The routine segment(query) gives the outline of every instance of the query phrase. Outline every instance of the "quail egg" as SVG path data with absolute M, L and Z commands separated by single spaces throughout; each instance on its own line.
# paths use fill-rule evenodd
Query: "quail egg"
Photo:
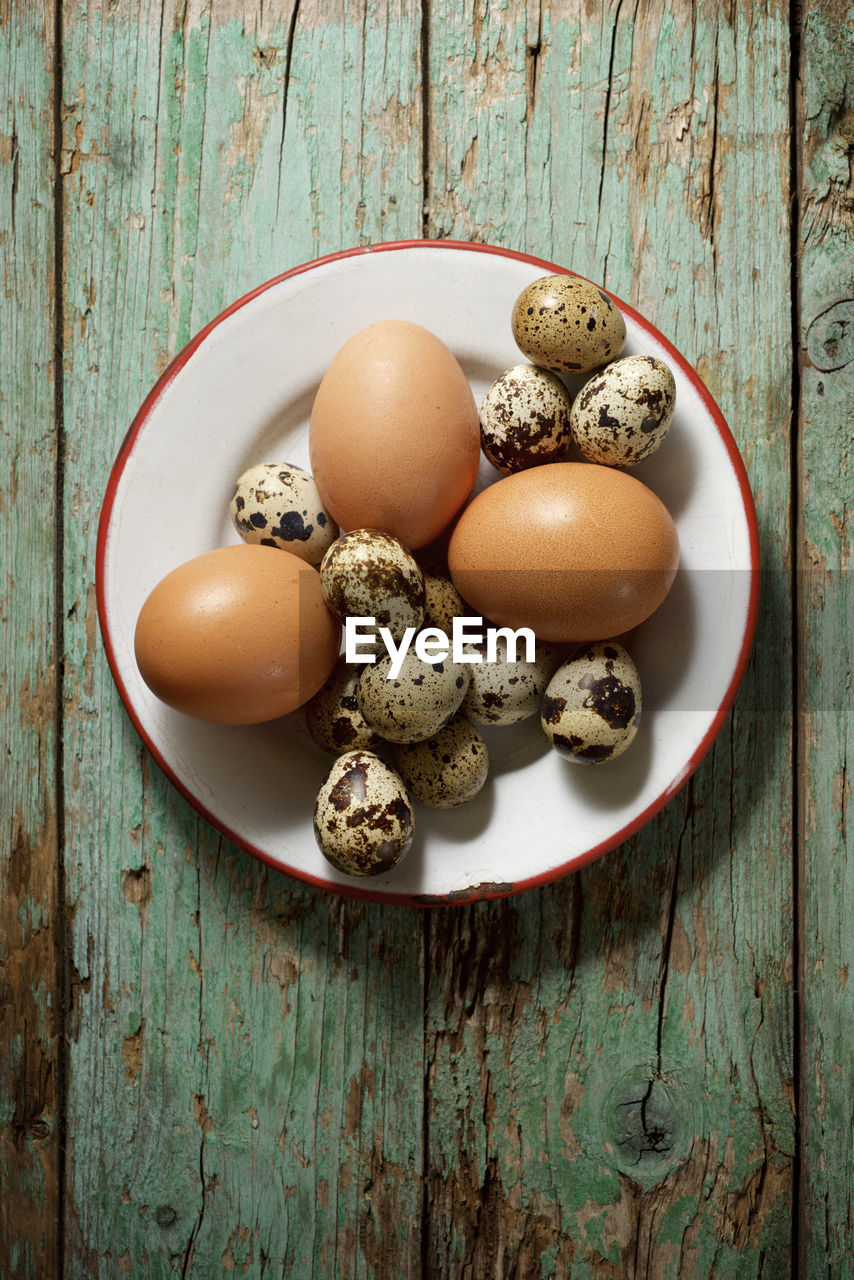
M 619 356 L 626 337 L 625 323 L 618 308 L 606 294 L 589 281 L 573 275 L 551 275 L 536 280 L 524 289 L 517 299 L 512 312 L 513 337 L 523 354 L 535 364 L 556 373 L 586 373 L 602 367 Z
M 499 633 L 495 641 L 496 661 L 487 661 L 486 643 L 472 645 L 472 651 L 481 657 L 481 662 L 472 665 L 471 682 L 461 709 L 475 723 L 485 725 L 510 725 L 521 721 L 533 715 L 540 709 L 546 686 L 565 653 L 564 648 L 546 643 L 537 644 L 533 661 L 527 662 L 521 654 L 516 661 L 509 658 L 506 638 Z
M 377 736 L 359 711 L 356 694 L 361 669 L 339 658 L 324 686 L 305 705 L 306 724 L 313 739 L 322 749 L 335 755 L 361 748 L 371 748 L 377 744 Z
M 342 755 L 332 766 L 320 788 L 314 810 L 314 831 L 320 850 L 330 863 L 345 874 L 356 876 L 378 875 L 393 868 L 409 850 L 414 832 L 414 814 L 403 783 L 399 775 L 371 751 L 357 750 Z
M 338 526 L 325 509 L 312 476 L 300 467 L 285 463 L 260 463 L 250 468 L 238 478 L 230 504 L 230 513 L 234 527 L 244 542 L 272 546 L 287 550 L 316 567 L 339 534 Z
M 584 386 L 573 404 L 570 420 L 573 439 L 583 455 L 595 463 L 620 467 L 631 467 L 655 452 L 667 436 L 674 412 L 675 384 L 673 373 L 663 361 L 649 355 L 635 355 L 617 360 L 592 377 Z
M 584 764 L 596 764 L 616 758 L 629 746 L 636 734 L 641 711 L 641 690 L 638 672 L 628 652 L 615 640 L 580 647 L 552 676 L 543 699 L 541 718 L 542 727 L 553 747 L 565 758 Z
M 327 550 L 320 567 L 322 593 L 328 608 L 342 622 L 349 616 L 375 618 L 377 627 L 387 627 L 396 641 L 401 640 L 407 627 L 420 627 L 424 613 L 424 581 L 422 572 L 414 558 L 397 538 L 375 529 L 359 529 L 344 534 Z
M 394 742 L 414 742 L 428 738 L 449 722 L 458 710 L 468 689 L 470 678 L 470 665 L 453 662 L 450 657 L 432 664 L 423 661 L 411 650 L 403 659 L 396 677 L 389 676 L 393 660 L 389 654 L 375 664 L 366 666 L 362 671 L 357 692 L 358 705 L 365 719 L 383 739 Z
M 427 573 L 425 577 L 425 610 L 422 628 L 437 628 L 450 637 L 452 633 L 454 617 L 465 616 L 466 606 L 450 579 Z
M 502 473 L 509 474 L 541 464 L 563 459 L 571 442 L 569 416 L 572 402 L 570 394 L 556 374 L 532 365 L 520 364 L 508 370 L 491 385 L 482 402 L 479 415 L 482 450 L 489 461 Z
M 398 744 L 392 748 L 394 764 L 411 796 L 426 806 L 448 810 L 464 803 L 479 793 L 487 778 L 489 766 L 488 752 L 482 737 L 473 724 L 462 715 L 457 715 L 449 724 L 424 741 Z

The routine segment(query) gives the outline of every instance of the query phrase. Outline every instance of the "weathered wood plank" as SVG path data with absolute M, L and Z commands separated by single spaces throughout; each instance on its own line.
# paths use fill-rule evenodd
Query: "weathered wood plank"
M 53 85 L 54 12 L 52 3 L 42 3 L 27 12 L 0 3 L 0 55 L 4 88 L 0 103 L 0 479 L 0 560 L 3 576 L 0 598 L 0 740 L 3 744 L 0 850 L 0 1271 L 11 1280 L 56 1276 L 58 1264 L 58 1213 L 61 1153 L 59 982 L 56 944 L 60 917 L 57 878 L 57 738 L 58 660 L 54 632 L 55 590 L 57 428 L 55 414 L 54 320 Z
M 758 656 L 727 734 L 691 788 L 645 836 L 572 882 L 513 903 L 436 915 L 432 921 L 430 1241 L 435 1267 L 502 1265 L 586 1274 L 732 1273 L 735 1266 L 784 1275 L 790 1167 L 787 846 L 786 646 L 779 641 L 788 612 L 783 434 L 787 414 L 782 117 L 787 42 L 784 15 L 722 14 L 716 32 L 697 24 L 692 63 L 682 11 L 642 10 L 631 24 L 619 7 L 591 34 L 574 12 L 530 11 L 515 43 L 505 15 L 468 12 L 457 27 L 433 11 L 433 232 L 501 240 L 567 261 L 635 301 L 696 360 L 736 429 L 758 493 L 768 574 Z M 388 963 L 368 954 L 363 997 L 379 1003 L 366 1043 L 414 1028 L 421 1013 L 405 915 L 321 902 L 221 846 L 148 768 L 114 701 L 97 649 L 90 579 L 94 520 L 107 463 L 142 390 L 176 346 L 235 291 L 304 256 L 344 241 L 416 232 L 391 196 L 419 190 L 417 166 L 405 167 L 415 115 L 387 101 L 378 184 L 361 207 L 370 175 L 343 167 L 345 200 L 330 195 L 358 123 L 345 127 L 343 76 L 331 76 L 338 106 L 312 104 L 312 61 L 294 58 L 301 32 L 345 63 L 361 45 L 354 32 L 332 35 L 304 5 L 293 35 L 291 83 L 305 94 L 289 125 L 278 113 L 291 13 L 258 32 L 232 12 L 231 46 L 206 94 L 199 78 L 211 51 L 208 10 L 123 15 L 95 5 L 69 22 L 66 64 L 70 435 L 69 488 L 69 873 L 79 921 L 75 930 L 71 1266 L 98 1275 L 133 1266 L 267 1269 L 267 1258 L 301 1266 L 306 1240 L 336 1240 L 339 1264 L 389 1270 L 389 1249 L 412 1249 L 416 1142 L 377 1128 L 393 1071 L 369 1080 L 355 1045 L 317 1081 L 296 1051 L 274 1066 L 259 1023 L 278 1012 L 276 1044 L 323 1046 L 336 1017 L 366 1025 L 330 957 L 387 947 Z M 807 713 L 802 725 L 804 1125 L 802 1242 L 807 1273 L 842 1275 L 851 1252 L 848 994 L 847 745 L 851 612 L 847 580 L 851 390 L 843 346 L 851 291 L 849 15 L 807 5 L 803 39 L 802 326 L 802 655 Z M 3 608 L 4 684 L 24 694 L 3 704 L 5 738 L 20 743 L 3 779 L 22 819 L 4 830 L 3 987 L 31 1004 L 34 1058 L 16 1038 L 25 1013 L 9 1005 L 3 1124 L 3 1232 L 13 1275 L 51 1274 L 56 1186 L 55 1087 L 54 958 L 52 647 L 48 623 L 53 607 L 52 549 L 30 497 L 55 460 L 51 434 L 3 435 L 4 565 L 14 565 L 15 609 Z M 4 107 L 4 424 L 51 422 L 52 299 L 22 263 L 49 263 L 51 234 L 49 84 L 51 20 L 35 31 L 3 24 L 3 57 L 18 91 Z M 674 1086 L 701 1130 L 685 1163 L 662 1182 L 617 1171 L 603 1154 L 609 1087 L 631 1059 Z M 228 84 L 245 111 L 200 143 L 209 93 Z M 277 131 L 296 132 L 272 217 L 268 182 Z M 285 1090 L 319 1120 L 282 1125 Z M 215 226 L 205 169 L 226 195 L 227 216 Z M 320 112 L 337 145 L 303 144 Z M 207 222 L 227 270 L 197 252 Z M 275 1167 L 290 1216 L 262 1188 Z M 646 156 L 624 145 L 655 123 Z M 379 1212 L 378 1186 L 407 1193 Z M 376 1242 L 389 1218 L 400 1223 L 401 1238 Z M 406 1035 L 407 1066 L 417 1072 L 416 1034 Z M 409 1095 L 404 1123 L 418 1131 L 417 1101 Z M 506 173 L 525 171 L 526 181 L 501 194 Z M 330 1140 L 339 1156 L 306 1164 Z M 747 252 L 744 228 L 761 225 Z
M 430 5 L 430 233 L 488 239 L 554 259 L 606 284 L 649 316 L 693 361 L 724 409 L 744 454 L 760 504 L 767 584 L 754 659 L 734 714 L 693 782 L 642 835 L 570 881 L 511 902 L 434 914 L 430 938 L 428 1251 L 435 1275 L 709 1276 L 789 1274 L 793 1152 L 790 616 L 787 580 L 791 321 L 788 243 L 788 10 L 778 5 L 699 9 L 686 3 L 592 6 L 567 2 L 547 5 Z M 634 1101 L 638 1140 L 619 1150 L 614 1127 Z M 645 1123 L 641 1100 L 659 1106 L 658 1133 Z
M 65 138 L 68 462 L 67 467 L 68 722 L 69 798 L 66 828 L 76 998 L 70 1030 L 68 1261 L 73 1274 L 180 1274 L 206 1277 L 237 1268 L 255 1275 L 416 1275 L 420 1250 L 423 987 L 420 927 L 411 913 L 332 900 L 265 869 L 215 837 L 146 760 L 112 687 L 95 632 L 92 589 L 96 522 L 110 462 L 138 403 L 167 359 L 226 302 L 294 262 L 353 243 L 418 234 L 421 217 L 419 25 L 415 8 L 271 3 L 90 5 L 65 11 Z
M 801 375 L 800 449 L 802 525 L 799 553 L 801 671 L 800 776 L 802 857 L 800 878 L 803 914 L 801 991 L 803 1034 L 802 1067 L 802 1249 L 805 1276 L 841 1277 L 850 1274 L 854 1245 L 851 1029 L 854 1024 L 854 987 L 848 980 L 854 965 L 850 904 L 854 898 L 854 850 L 847 755 L 851 742 L 854 665 L 854 598 L 849 560 L 852 552 L 854 398 L 854 16 L 848 3 L 804 5 L 798 122 L 802 143 L 799 244 Z

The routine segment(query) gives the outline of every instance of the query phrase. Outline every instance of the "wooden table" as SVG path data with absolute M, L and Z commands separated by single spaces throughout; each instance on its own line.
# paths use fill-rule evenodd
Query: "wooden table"
M 854 401 L 854 28 L 846 0 L 637 4 L 275 0 L 0 0 L 2 55 L 2 518 L 2 868 L 0 884 L 0 1272 L 5 1277 L 221 1276 L 340 1277 L 852 1277 L 854 859 L 847 769 L 854 627 L 850 583 Z M 345 246 L 422 236 L 486 241 L 548 257 L 600 282 L 644 312 L 692 360 L 731 423 L 757 496 L 764 570 L 757 640 L 742 691 L 715 747 L 688 785 L 639 836 L 577 875 L 513 899 L 419 912 L 334 898 L 266 869 L 210 830 L 150 763 L 114 690 L 97 629 L 94 540 L 108 470 L 137 405 L 172 355 L 229 301 L 287 267 Z M 617 1147 L 614 1126 L 632 1116 L 633 1139 Z

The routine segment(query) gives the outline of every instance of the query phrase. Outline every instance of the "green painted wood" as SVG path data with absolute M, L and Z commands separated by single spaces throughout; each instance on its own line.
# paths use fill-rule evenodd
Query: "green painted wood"
M 64 13 L 66 404 L 67 791 L 66 832 L 74 1004 L 69 1016 L 67 1273 L 86 1276 L 265 1274 L 320 1277 L 400 1274 L 396 1260 L 420 1257 L 423 1047 L 422 952 L 418 917 L 394 909 L 343 903 L 267 870 L 217 837 L 180 799 L 145 757 L 113 689 L 96 630 L 93 589 L 96 523 L 110 463 L 135 410 L 169 357 L 227 302 L 291 264 L 361 240 L 412 236 L 421 228 L 419 14 L 353 6 L 228 5 L 135 3 L 68 6 Z
M 438 1275 L 512 1274 L 584 1277 L 786 1275 L 790 1272 L 793 1156 L 792 896 L 790 630 L 787 576 L 791 321 L 788 209 L 789 187 L 788 9 L 777 5 L 698 9 L 682 3 L 596 6 L 569 4 L 430 6 L 430 233 L 488 239 L 551 258 L 603 283 L 648 315 L 695 364 L 725 411 L 746 459 L 759 504 L 766 583 L 755 653 L 741 696 L 712 753 L 690 784 L 644 833 L 571 880 L 506 903 L 436 913 L 431 919 L 428 1015 L 428 1249 Z M 627 1116 L 637 1133 L 621 1147 Z
M 803 1258 L 805 1276 L 849 1276 L 854 1256 L 854 1217 L 851 1198 L 854 1170 L 851 1029 L 854 1024 L 854 953 L 850 906 L 854 892 L 854 850 L 847 755 L 851 748 L 854 657 L 854 598 L 850 568 L 854 498 L 852 448 L 854 413 L 854 209 L 851 156 L 854 145 L 854 18 L 849 5 L 808 3 L 804 10 L 799 121 L 803 139 L 799 226 L 801 379 L 800 447 L 802 527 L 799 543 L 802 673 L 800 737 L 803 932 L 801 981 L 803 1037 L 802 1106 L 802 1199 L 804 1206 Z
M 39 3 L 27 15 L 0 2 L 0 64 L 5 92 L 0 97 L 0 532 L 0 741 L 4 745 L 0 778 L 0 1214 L 0 1272 L 10 1280 L 55 1276 L 58 1264 L 57 1209 L 59 1181 L 59 987 L 55 945 L 59 914 L 57 891 L 56 713 L 58 656 L 54 640 L 56 454 L 54 338 L 53 71 L 53 5 Z
M 847 1276 L 852 1250 L 851 1030 L 847 754 L 851 667 L 850 516 L 851 327 L 851 21 L 844 5 L 807 4 L 793 37 L 801 49 L 799 208 L 799 529 L 790 533 L 789 8 L 745 4 L 716 13 L 681 3 L 508 5 L 427 7 L 428 82 L 422 86 L 419 6 L 92 3 L 63 10 L 65 529 L 43 513 L 55 477 L 52 132 L 53 12 L 0 4 L 0 62 L 10 91 L 0 107 L 1 480 L 4 593 L 0 622 L 4 759 L 0 900 L 0 1272 L 21 1277 L 64 1275 L 304 1275 L 785 1276 L 791 1272 L 791 1211 L 805 1275 Z M 93 589 L 95 525 L 109 464 L 135 408 L 172 353 L 228 300 L 290 264 L 343 245 L 419 234 L 422 214 L 422 117 L 426 108 L 428 231 L 527 248 L 599 279 L 645 312 L 694 360 L 736 432 L 758 499 L 765 571 L 757 647 L 734 713 L 695 780 L 641 836 L 575 878 L 511 901 L 418 914 L 327 899 L 268 871 L 214 836 L 147 761 L 113 691 L 97 636 Z M 63 534 L 64 814 L 58 810 L 54 551 Z M 793 757 L 789 551 L 798 547 L 799 731 Z M 70 938 L 67 1010 L 56 958 L 64 937 L 56 874 L 57 830 L 64 842 Z M 793 1051 L 793 908 L 799 908 L 800 1051 Z M 794 766 L 801 767 L 798 876 L 792 874 Z M 793 1206 L 794 1107 L 798 1107 L 802 1185 Z M 69 1035 L 68 1097 L 62 1098 L 61 1034 Z M 67 1114 L 64 1203 L 60 1206 L 63 1106 Z M 628 1114 L 637 1139 L 618 1146 Z

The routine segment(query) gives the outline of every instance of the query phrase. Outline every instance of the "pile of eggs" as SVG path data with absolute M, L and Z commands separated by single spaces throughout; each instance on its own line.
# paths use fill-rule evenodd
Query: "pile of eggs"
M 515 342 L 526 359 L 496 378 L 478 409 L 462 368 L 440 338 L 410 321 L 380 321 L 353 335 L 337 353 L 318 387 L 310 422 L 311 473 L 287 463 L 259 463 L 236 479 L 231 518 L 242 542 L 200 555 L 167 575 L 145 599 L 135 630 L 135 655 L 142 678 L 158 697 L 183 713 L 220 724 L 253 724 L 302 708 L 313 741 L 335 758 L 315 800 L 314 829 L 321 852 L 337 869 L 354 876 L 376 875 L 396 865 L 411 846 L 415 821 L 414 803 L 452 809 L 479 794 L 490 768 L 483 726 L 511 726 L 537 714 L 550 746 L 570 761 L 596 765 L 621 755 L 636 735 L 641 706 L 639 674 L 622 640 L 663 602 L 676 573 L 680 551 L 673 521 L 660 499 L 626 471 L 659 447 L 671 426 L 675 395 L 674 375 L 663 361 L 648 355 L 619 357 L 626 337 L 623 315 L 607 295 L 579 277 L 560 275 L 537 279 L 518 296 L 510 318 Z M 494 646 L 470 644 L 460 653 L 450 644 L 455 618 L 476 618 L 495 631 Z M 342 626 L 350 619 L 374 620 L 357 663 L 341 655 Z M 482 454 L 502 476 L 472 499 Z M 521 657 L 511 651 L 508 632 L 532 630 L 537 646 Z M 574 398 L 566 383 L 584 379 Z M 585 461 L 566 460 L 573 445 Z

